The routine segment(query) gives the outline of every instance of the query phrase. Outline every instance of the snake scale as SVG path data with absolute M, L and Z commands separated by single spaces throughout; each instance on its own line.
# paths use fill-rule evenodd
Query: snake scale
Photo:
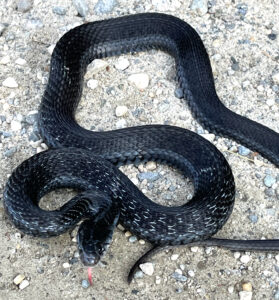
M 182 128 L 164 125 L 148 125 L 103 132 L 93 132 L 80 127 L 75 120 L 75 112 L 82 94 L 83 78 L 89 63 L 94 59 L 134 52 L 156 49 L 169 53 L 175 60 L 178 83 L 195 118 L 207 129 L 222 136 L 228 137 L 260 153 L 274 164 L 279 166 L 279 135 L 270 129 L 231 111 L 222 104 L 216 93 L 208 54 L 197 32 L 188 24 L 173 16 L 156 13 L 144 13 L 84 24 L 69 31 L 59 40 L 52 54 L 49 78 L 40 106 L 38 122 L 41 134 L 50 150 L 37 154 L 25 161 L 14 170 L 7 183 L 4 193 L 4 205 L 7 213 L 17 228 L 28 234 L 41 237 L 46 237 L 58 235 L 74 227 L 79 221 L 83 220 L 78 233 L 78 243 L 83 263 L 88 266 L 97 263 L 110 243 L 114 227 L 119 222 L 134 234 L 158 246 L 171 245 L 182 245 L 194 242 L 223 246 L 234 249 L 279 250 L 279 240 L 254 241 L 224 240 L 211 238 L 226 222 L 233 208 L 235 192 L 235 185 L 231 169 L 224 157 L 211 143 L 194 133 Z M 187 203 L 178 207 L 165 207 L 151 201 L 116 167 L 119 165 L 147 161 L 158 161 L 174 166 L 193 181 L 195 191 L 192 199 Z M 43 211 L 38 205 L 41 197 L 52 190 L 63 187 L 70 187 L 79 191 L 78 195 L 55 211 Z

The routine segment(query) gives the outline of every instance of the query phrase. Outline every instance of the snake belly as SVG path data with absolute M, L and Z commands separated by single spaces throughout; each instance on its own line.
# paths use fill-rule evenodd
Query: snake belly
M 230 111 L 221 102 L 216 93 L 209 58 L 200 37 L 192 27 L 178 18 L 168 15 L 156 13 L 146 13 L 84 24 L 69 31 L 59 40 L 52 54 L 49 79 L 39 110 L 39 126 L 42 136 L 49 147 L 53 149 L 34 156 L 21 164 L 12 174 L 7 184 L 4 194 L 4 203 L 6 211 L 17 227 L 27 233 L 37 236 L 52 236 L 65 232 L 86 216 L 87 204 L 71 201 L 57 211 L 44 211 L 38 207 L 39 199 L 46 193 L 56 188 L 72 187 L 82 192 L 87 189 L 102 191 L 111 197 L 120 209 L 120 222 L 133 233 L 157 245 L 171 245 L 184 244 L 209 238 L 219 230 L 227 220 L 233 208 L 235 191 L 234 179 L 230 167 L 221 153 L 211 144 L 198 135 L 179 127 L 159 125 L 139 126 L 104 132 L 93 132 L 80 127 L 75 120 L 75 111 L 81 98 L 84 76 L 87 66 L 92 60 L 126 53 L 157 49 L 168 53 L 175 58 L 178 82 L 194 116 L 208 129 L 223 136 L 232 138 L 258 152 L 275 164 L 279 164 L 279 152 L 278 134 L 266 127 Z M 178 207 L 165 207 L 151 201 L 125 176 L 114 165 L 148 160 L 161 161 L 176 167 L 193 180 L 195 191 L 193 198 L 187 203 Z

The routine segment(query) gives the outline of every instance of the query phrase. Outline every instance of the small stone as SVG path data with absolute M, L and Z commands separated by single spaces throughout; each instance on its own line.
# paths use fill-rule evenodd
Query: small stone
M 194 277 L 195 275 L 194 271 L 193 270 L 189 270 L 188 273 L 188 274 L 190 277 Z
M 55 6 L 55 8 L 54 6 L 52 10 L 53 12 L 54 13 L 58 15 L 62 15 L 61 16 L 66 14 L 66 9 L 63 7 L 59 6 Z
M 15 285 L 19 285 L 25 278 L 25 275 L 21 274 L 20 274 L 16 276 L 13 281 Z
M 268 38 L 271 40 L 275 40 L 277 37 L 278 36 L 274 33 L 270 33 L 272 34 L 268 34 Z
M 15 120 L 12 120 L 11 123 L 11 130 L 13 131 L 17 131 L 21 130 L 22 127 L 21 123 Z
M 53 45 L 50 45 L 47 49 L 48 53 L 51 55 L 55 47 L 54 43 Z
M 234 287 L 233 286 L 229 286 L 228 289 L 228 291 L 231 295 L 234 291 Z
M 269 106 L 273 106 L 275 104 L 275 100 L 273 99 L 267 99 L 266 104 Z
M 65 263 L 63 263 L 62 267 L 63 265 L 63 268 L 67 269 L 65 268 L 70 268 L 70 264 L 67 262 Z
M 87 14 L 89 10 L 88 6 L 87 1 L 83 0 L 73 0 L 73 4 L 78 13 L 81 17 L 85 17 Z
M 258 220 L 258 216 L 256 215 L 249 215 L 249 218 L 251 222 L 255 224 L 255 222 L 256 224 Z
M 147 275 L 151 276 L 154 272 L 154 267 L 152 263 L 143 263 L 145 264 L 140 264 L 139 266 L 140 268 L 143 272 L 144 273 Z
M 19 58 L 17 59 L 16 59 L 15 63 L 19 65 L 25 65 L 26 64 L 26 60 L 22 59 L 23 58 Z
M 141 182 L 146 179 L 149 182 L 153 182 L 159 179 L 160 178 L 160 174 L 157 172 L 142 172 L 137 175 L 138 178 Z
M 207 140 L 211 142 L 213 142 L 215 138 L 215 135 L 213 134 L 209 133 L 207 134 L 202 134 L 201 136 Z
M 177 272 L 175 272 L 170 276 L 173 278 L 177 280 L 178 281 L 185 282 L 187 281 L 187 277 Z
M 117 129 L 125 128 L 127 125 L 127 123 L 125 119 L 120 119 L 120 120 L 116 122 L 116 125 Z
M 239 259 L 241 255 L 240 252 L 234 252 L 234 257 L 235 259 Z
M 276 182 L 276 178 L 275 178 L 271 175 L 266 175 L 264 179 L 264 182 L 265 186 L 269 187 L 273 187 L 271 186 Z
M 192 253 L 193 251 L 194 253 L 198 252 L 198 248 L 199 247 L 195 246 L 190 248 Z
M 208 1 L 206 0 L 193 0 L 191 4 L 190 9 L 197 11 L 201 16 L 205 15 L 207 13 L 208 9 Z
M 95 13 L 99 15 L 104 14 L 110 13 L 117 4 L 117 1 L 115 0 L 99 0 L 95 6 L 94 9 Z
M 7 150 L 3 153 L 5 157 L 12 157 L 15 152 L 16 154 L 17 148 L 15 147 L 13 147 Z
M 5 56 L 1 58 L 0 63 L 2 65 L 8 65 L 6 64 L 10 63 L 10 57 L 9 56 Z
M 144 245 L 145 244 L 145 240 L 140 239 L 139 242 L 139 244 Z
M 125 232 L 125 237 L 129 237 L 132 236 L 132 233 L 128 231 Z
M 239 291 L 239 296 L 240 298 L 238 299 L 243 300 L 251 300 L 252 298 L 252 292 L 245 291 L 241 291 L 240 293 Z
M 128 68 L 130 64 L 128 59 L 124 58 L 119 58 L 117 62 L 115 64 L 115 68 L 122 71 Z
M 29 281 L 25 279 L 19 284 L 19 289 L 21 289 L 21 290 L 25 288 L 30 285 Z
M 118 224 L 117 227 L 119 230 L 124 231 L 125 231 L 125 228 L 120 224 Z
M 149 84 L 149 76 L 147 74 L 143 73 L 139 73 L 137 74 L 133 74 L 128 77 L 128 80 L 136 86 L 139 90 L 143 90 L 147 88 Z
M 139 271 L 138 271 L 134 274 L 134 278 L 139 278 L 137 279 L 143 278 L 144 274 L 140 269 Z
M 274 298 L 275 300 L 279 300 L 279 290 L 278 288 L 274 295 Z
M 276 261 L 279 263 L 279 254 L 275 256 Z
M 89 69 L 91 74 L 96 74 L 101 71 L 105 70 L 108 65 L 109 64 L 105 61 L 100 59 L 96 59 L 90 64 L 90 68 Z
M 249 282 L 245 282 L 247 283 L 243 283 L 242 286 L 243 291 L 251 292 L 252 290 L 252 284 Z
M 83 279 L 81 283 L 82 287 L 85 289 L 87 289 L 90 285 L 89 281 L 84 279 Z
M 88 79 L 87 86 L 88 87 L 93 90 L 94 89 L 98 87 L 98 80 L 92 79 L 90 79 L 89 81 Z
M 0 23 L 0 37 L 2 35 L 8 26 L 8 24 L 4 23 Z
M 243 17 L 247 14 L 248 8 L 247 4 L 243 3 L 239 4 L 238 3 L 237 7 L 239 15 L 241 15 Z
M 145 166 L 148 171 L 152 171 L 156 169 L 157 167 L 156 162 L 152 161 L 150 161 L 146 163 L 146 166 Z
M 132 243 L 136 242 L 137 241 L 137 237 L 136 236 L 132 236 L 129 238 L 129 242 Z
M 117 106 L 115 112 L 115 113 L 117 117 L 121 117 L 125 115 L 128 111 L 128 110 L 127 106 Z
M 245 156 L 249 155 L 251 151 L 247 148 L 243 146 L 239 146 L 238 149 L 239 154 L 243 156 Z
M 14 78 L 10 77 L 9 77 L 3 81 L 2 84 L 3 86 L 11 88 L 17 88 L 18 86 L 18 85 Z
M 273 75 L 272 78 L 275 83 L 279 84 L 279 73 L 277 73 Z
M 171 256 L 171 260 L 174 261 L 178 259 L 179 255 L 178 254 L 174 254 Z
M 182 99 L 184 95 L 183 94 L 183 90 L 180 88 L 176 88 L 174 94 L 176 98 L 181 99 Z
M 245 264 L 246 264 L 250 261 L 250 257 L 247 255 L 243 255 L 240 257 L 240 261 Z
M 31 9 L 32 5 L 32 1 L 28 0 L 20 0 L 18 1 L 17 2 L 17 10 L 20 12 L 24 12 L 22 13 L 26 12 Z
M 156 276 L 155 282 L 156 284 L 160 284 L 161 282 L 161 278 L 158 276 Z

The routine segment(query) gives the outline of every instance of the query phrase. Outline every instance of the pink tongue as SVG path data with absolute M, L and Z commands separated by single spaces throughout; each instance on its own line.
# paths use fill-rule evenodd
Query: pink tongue
M 92 277 L 92 267 L 88 267 L 88 280 L 91 286 L 92 284 L 93 286 Z

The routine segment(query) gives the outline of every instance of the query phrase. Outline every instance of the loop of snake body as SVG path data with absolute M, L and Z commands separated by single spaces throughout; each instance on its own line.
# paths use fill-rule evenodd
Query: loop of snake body
M 161 125 L 151 125 L 134 127 L 104 132 L 93 132 L 80 127 L 75 120 L 75 112 L 81 97 L 84 76 L 88 64 L 94 59 L 153 49 L 165 51 L 174 57 L 176 66 L 178 83 L 183 92 L 183 97 L 188 103 L 194 116 L 207 129 L 217 134 L 231 138 L 260 153 L 274 164 L 279 166 L 279 135 L 270 129 L 231 111 L 224 106 L 216 94 L 209 58 L 204 46 L 197 32 L 188 24 L 173 16 L 156 13 L 145 13 L 84 24 L 69 31 L 59 40 L 52 54 L 49 78 L 39 110 L 39 126 L 42 137 L 51 149 L 35 155 L 16 168 L 9 179 L 4 192 L 4 205 L 7 213 L 15 225 L 25 233 L 41 237 L 46 237 L 58 235 L 74 227 L 80 220 L 84 220 L 78 232 L 78 243 L 83 263 L 89 266 L 97 263 L 111 241 L 113 229 L 118 222 L 122 223 L 126 229 L 158 246 L 173 245 L 181 245 L 198 242 L 204 245 L 221 245 L 232 249 L 279 250 L 279 240 L 257 241 L 246 241 L 217 239 L 211 238 L 226 222 L 233 208 L 235 192 L 235 186 L 232 172 L 226 160 L 216 147 L 198 135 L 183 128 Z M 185 175 L 192 179 L 195 191 L 192 199 L 187 203 L 178 207 L 166 207 L 152 202 L 122 173 L 118 170 L 117 165 L 139 162 L 150 160 L 162 162 L 176 167 Z M 61 187 L 72 187 L 80 193 L 59 209 L 52 211 L 43 211 L 38 205 L 40 198 L 50 191 Z

